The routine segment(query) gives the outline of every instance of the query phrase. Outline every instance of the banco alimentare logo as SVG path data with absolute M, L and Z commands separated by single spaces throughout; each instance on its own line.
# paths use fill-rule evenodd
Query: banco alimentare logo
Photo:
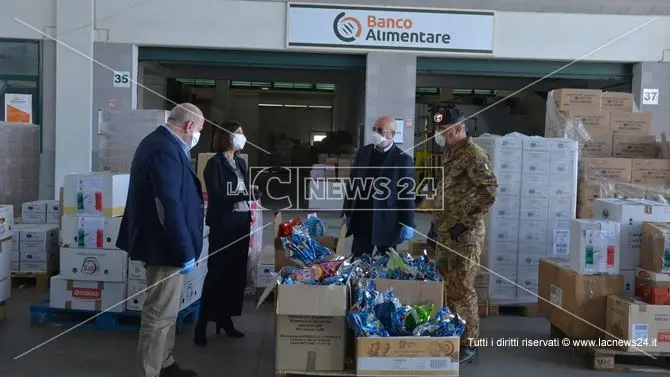
M 362 25 L 359 19 L 355 17 L 351 16 L 346 16 L 346 12 L 341 12 L 334 18 L 333 25 L 333 31 L 337 38 L 344 42 L 353 42 L 357 39 L 362 35 L 363 29 Z

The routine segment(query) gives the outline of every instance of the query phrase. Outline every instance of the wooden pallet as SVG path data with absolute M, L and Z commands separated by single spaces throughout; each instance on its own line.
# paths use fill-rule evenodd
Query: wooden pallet
M 600 371 L 625 372 L 642 372 L 660 374 L 670 374 L 670 353 L 662 353 L 650 352 L 646 354 L 636 351 L 631 352 L 613 348 L 591 347 L 575 347 L 574 345 L 567 348 L 585 356 L 592 360 L 592 369 Z M 551 324 L 550 331 L 551 338 L 569 338 L 559 329 Z
M 49 274 L 39 273 L 29 273 L 13 272 L 11 275 L 12 283 L 13 287 L 22 288 L 29 286 L 35 286 L 38 290 L 43 291 L 49 290 L 51 276 Z
M 30 312 L 31 324 L 40 325 L 53 325 L 64 328 L 80 327 L 111 331 L 130 331 L 135 332 L 139 330 L 141 321 L 141 312 L 137 311 L 109 312 L 103 312 L 87 310 L 52 308 L 49 305 L 49 298 L 37 304 L 30 306 Z M 197 322 L 200 309 L 200 301 L 197 301 L 179 312 L 176 322 L 176 332 L 183 332 L 185 324 Z
M 275 377 L 283 377 L 304 376 L 315 377 L 319 376 L 340 377 L 349 377 L 357 375 L 355 371 L 339 371 L 329 372 L 307 371 L 276 371 Z
M 480 317 L 487 317 L 503 315 L 522 316 L 534 317 L 540 315 L 537 304 L 496 304 L 489 302 L 484 303 L 479 303 L 479 311 Z

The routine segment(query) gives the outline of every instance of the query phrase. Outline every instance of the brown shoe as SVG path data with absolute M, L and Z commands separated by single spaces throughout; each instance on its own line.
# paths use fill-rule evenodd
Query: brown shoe
M 171 365 L 165 368 L 161 369 L 160 377 L 197 377 L 197 374 L 193 371 L 185 369 L 181 369 L 177 363 L 173 362 Z

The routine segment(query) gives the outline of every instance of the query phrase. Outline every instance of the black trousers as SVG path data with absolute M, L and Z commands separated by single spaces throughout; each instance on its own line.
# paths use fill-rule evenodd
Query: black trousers
M 357 259 L 363 256 L 367 256 L 372 255 L 376 247 L 377 254 L 385 255 L 391 247 L 395 249 L 397 245 L 386 246 L 374 245 L 372 244 L 371 237 L 367 237 L 359 235 L 354 235 L 353 237 L 352 254 L 354 259 Z

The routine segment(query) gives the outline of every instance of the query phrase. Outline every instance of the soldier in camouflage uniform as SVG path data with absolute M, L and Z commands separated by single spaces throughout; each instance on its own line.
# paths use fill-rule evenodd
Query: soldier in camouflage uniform
M 495 201 L 498 184 L 491 167 L 488 155 L 467 136 L 460 112 L 451 106 L 437 109 L 432 116 L 436 128 L 435 143 L 447 149 L 443 158 L 444 178 L 438 185 L 435 201 L 436 208 L 442 209 L 434 211 L 431 232 L 437 236 L 436 254 L 441 273 L 445 281 L 447 305 L 466 320 L 465 332 L 461 340 L 460 363 L 468 363 L 477 359 L 477 348 L 469 347 L 471 339 L 477 339 L 479 334 L 478 299 L 474 284 L 478 272 L 485 234 L 484 217 Z

